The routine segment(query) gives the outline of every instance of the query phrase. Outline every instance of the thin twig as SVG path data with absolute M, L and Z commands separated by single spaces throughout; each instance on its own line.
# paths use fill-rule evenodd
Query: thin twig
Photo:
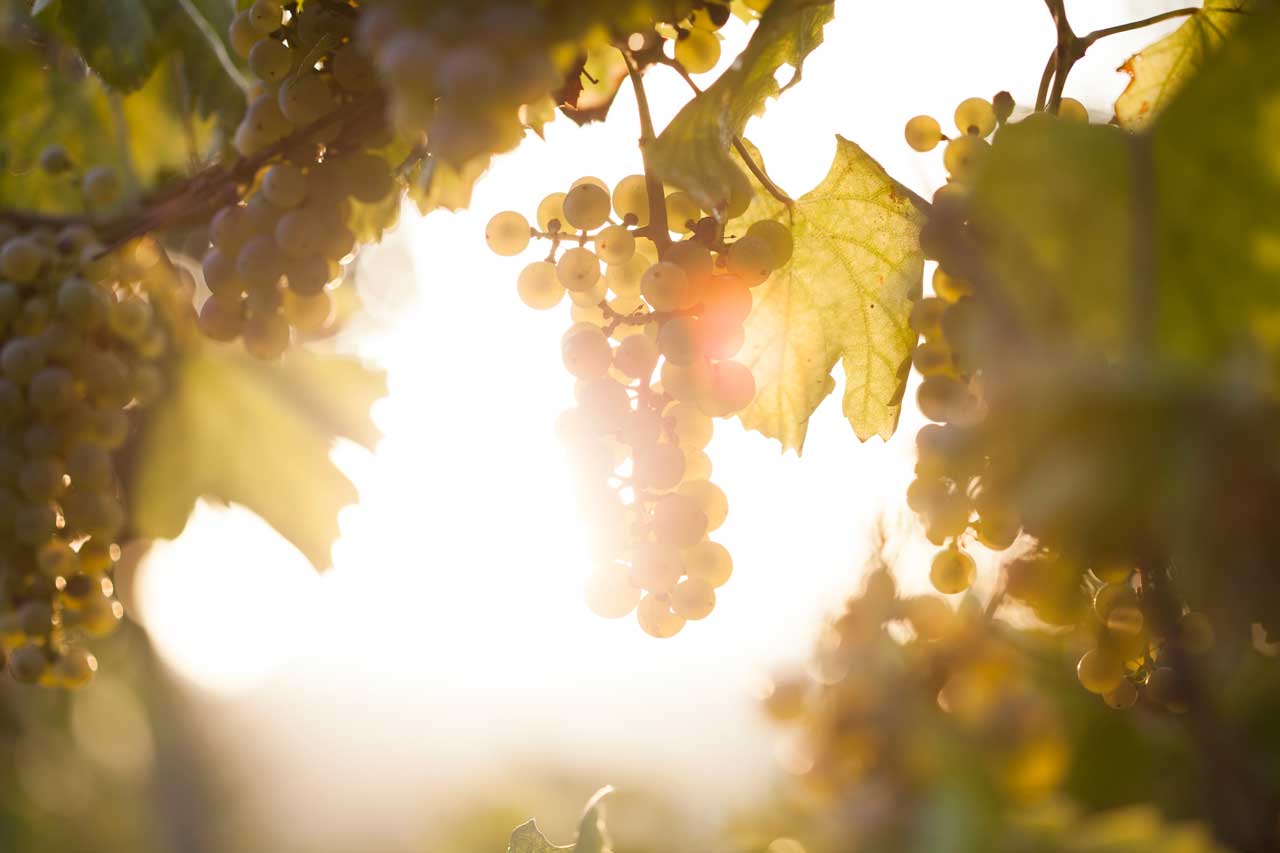
M 650 150 L 656 138 L 651 112 L 641 73 L 635 59 L 627 49 L 620 47 L 636 97 L 641 128 L 640 149 L 645 174 L 650 216 L 650 225 L 655 231 L 651 238 L 656 244 L 660 254 L 671 244 L 666 210 L 665 195 L 662 182 L 653 171 L 650 160 Z
M 1140 20 L 1093 31 L 1079 39 L 1085 50 L 1099 39 L 1112 35 L 1142 28 L 1174 18 L 1194 15 L 1201 11 L 1198 7 L 1185 7 L 1151 16 Z
M 251 84 L 231 59 L 222 40 L 207 20 L 193 4 L 190 0 L 179 0 L 180 5 L 193 24 L 200 32 L 226 74 L 239 89 L 246 93 L 250 90 Z

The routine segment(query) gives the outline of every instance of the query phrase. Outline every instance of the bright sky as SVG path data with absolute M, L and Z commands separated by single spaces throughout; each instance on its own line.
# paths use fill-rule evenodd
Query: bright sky
M 264 524 L 243 510 L 200 509 L 179 541 L 158 544 L 140 572 L 135 599 L 159 650 L 209 714 L 211 737 L 246 758 L 244 783 L 262 804 L 262 816 L 293 836 L 351 832 L 368 841 L 371 826 L 407 845 L 423 822 L 426 798 L 495 778 L 520 783 L 506 768 L 514 761 L 532 774 L 550 755 L 599 784 L 660 773 L 675 790 L 693 792 L 714 820 L 770 785 L 772 734 L 753 706 L 752 687 L 777 662 L 802 658 L 818 624 L 856 584 L 878 519 L 903 530 L 910 522 L 902 497 L 913 461 L 912 438 L 921 418 L 910 407 L 893 442 L 859 445 L 840 415 L 838 390 L 813 419 L 803 460 L 733 423 L 720 423 L 708 451 L 732 511 L 719 537 L 734 555 L 735 572 L 711 617 L 665 642 L 644 636 L 632 619 L 606 623 L 583 606 L 580 583 L 590 570 L 583 527 L 552 423 L 572 399 L 572 380 L 561 366 L 558 343 L 569 309 L 537 313 L 519 303 L 513 283 L 525 260 L 496 258 L 483 245 L 483 224 L 498 210 L 515 208 L 531 216 L 540 199 L 588 173 L 612 182 L 639 169 L 634 97 L 624 88 L 608 124 L 579 130 L 563 119 L 494 164 L 464 213 L 408 214 L 395 237 L 361 257 L 363 286 L 378 328 L 351 345 L 390 370 L 391 395 L 374 410 L 386 437 L 374 456 L 342 447 L 335 456 L 360 487 L 361 504 L 344 512 L 334 571 L 320 578 Z M 1037 0 L 903 0 L 877 4 L 841 0 L 826 42 L 810 59 L 803 82 L 748 128 L 778 182 L 797 195 L 819 182 L 829 165 L 837 132 L 862 144 L 897 177 L 927 196 L 942 179 L 939 153 L 918 156 L 901 141 L 905 119 L 924 111 L 946 122 L 961 98 L 1007 90 L 1029 105 L 1054 33 Z M 1126 80 L 1113 70 L 1148 34 L 1101 42 L 1073 74 L 1067 90 L 1103 117 Z M 1155 1 L 1075 0 L 1068 5 L 1079 32 L 1179 6 Z M 658 68 L 647 79 L 660 126 L 688 97 L 679 78 Z M 923 591 L 927 545 L 907 546 L 904 584 Z M 743 43 L 746 28 L 732 26 L 722 67 Z

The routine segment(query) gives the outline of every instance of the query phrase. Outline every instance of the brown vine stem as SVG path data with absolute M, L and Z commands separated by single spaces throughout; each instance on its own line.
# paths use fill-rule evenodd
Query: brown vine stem
M 655 174 L 650 161 L 650 150 L 656 138 L 650 107 L 639 66 L 631 52 L 624 47 L 619 47 L 627 67 L 629 77 L 635 92 L 641 128 L 639 144 L 645 174 L 650 216 L 649 226 L 655 231 L 651 236 L 661 256 L 671 243 L 666 211 L 665 194 L 662 182 Z

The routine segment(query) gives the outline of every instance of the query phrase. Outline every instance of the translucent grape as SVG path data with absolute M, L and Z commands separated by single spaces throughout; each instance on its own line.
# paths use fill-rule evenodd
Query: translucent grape
M 1091 692 L 1102 695 L 1117 689 L 1124 680 L 1125 670 L 1123 661 L 1105 649 L 1092 649 L 1084 654 L 1078 661 L 1076 669 L 1078 678 L 1082 686 Z
M 944 152 L 944 165 L 953 180 L 961 182 L 971 182 L 990 151 L 990 146 L 982 137 L 966 135 L 949 141 Z
M 710 615 L 715 606 L 716 598 L 713 586 L 705 580 L 697 577 L 691 577 L 677 584 L 670 594 L 670 606 L 674 613 L 687 620 L 700 620 Z
M 677 402 L 668 408 L 664 415 L 671 423 L 674 434 L 681 447 L 699 449 L 705 448 L 712 438 L 714 427 L 712 420 L 695 406 L 685 402 Z
M 506 211 L 492 217 L 486 227 L 485 238 L 489 247 L 495 254 L 508 257 L 518 255 L 527 248 L 531 240 L 531 230 L 527 219 L 518 212 Z
M 597 256 L 589 249 L 578 247 L 564 253 L 557 265 L 557 277 L 567 291 L 585 291 L 594 286 L 601 276 L 600 264 Z
M 683 32 L 680 38 L 676 41 L 674 53 L 675 58 L 690 74 L 701 74 L 712 70 L 720 59 L 721 49 L 719 38 L 712 32 L 697 27 Z
M 771 246 L 761 238 L 749 235 L 741 238 L 730 245 L 728 252 L 728 268 L 731 274 L 739 278 L 750 287 L 760 284 L 767 280 L 773 271 L 774 252 Z
M 1088 109 L 1079 101 L 1073 98 L 1066 97 L 1062 99 L 1059 106 L 1058 115 L 1061 119 L 1071 122 L 1088 124 L 1090 119 Z
M 564 213 L 567 224 L 576 229 L 586 231 L 593 230 L 606 222 L 612 209 L 608 191 L 593 183 L 585 183 L 574 187 L 567 193 L 563 202 Z
M 1007 91 L 1001 91 L 994 96 L 992 100 L 992 105 L 998 121 L 1001 123 L 1007 122 L 1012 115 L 1015 107 L 1015 102 L 1011 94 Z
M 654 535 L 658 542 L 672 545 L 681 548 L 691 547 L 703 539 L 707 532 L 708 519 L 694 498 L 677 493 L 664 495 L 655 504 L 653 520 Z
M 772 269 L 778 269 L 785 265 L 791 259 L 794 249 L 794 240 L 789 228 L 776 220 L 766 219 L 752 224 L 747 231 L 747 237 L 762 241 L 769 249 L 769 256 L 766 260 L 767 265 Z
M 972 284 L 966 280 L 954 277 L 946 272 L 940 265 L 935 269 L 932 279 L 932 287 L 936 296 L 949 303 L 954 303 L 967 296 L 971 295 L 973 291 Z
M 544 232 L 550 232 L 564 227 L 566 223 L 563 205 L 566 197 L 566 193 L 554 193 L 544 198 L 538 207 L 536 217 L 539 229 Z
M 637 609 L 638 622 L 643 630 L 650 635 L 660 639 L 669 638 L 676 635 L 684 627 L 685 619 L 671 612 L 668 602 L 662 598 L 652 595 L 647 595 L 641 600 Z
M 679 550 L 669 545 L 651 542 L 644 542 L 636 545 L 631 555 L 631 566 L 629 577 L 632 584 L 648 591 L 661 594 L 670 590 L 677 582 L 684 571 Z
M 954 117 L 956 126 L 960 133 L 982 137 L 990 135 L 995 129 L 997 122 L 997 116 L 991 103 L 982 98 L 973 97 L 964 100 L 957 106 Z
M 606 566 L 592 573 L 586 584 L 586 600 L 589 608 L 600 617 L 608 619 L 622 618 L 633 612 L 641 599 L 641 590 L 633 585 L 625 572 L 614 566 Z
M 262 80 L 273 83 L 283 80 L 289 73 L 293 65 L 293 52 L 281 42 L 274 39 L 267 38 L 256 43 L 249 52 L 248 58 L 250 69 Z
M 549 310 L 560 303 L 566 291 L 558 280 L 556 266 L 550 262 L 539 261 L 529 264 L 520 274 L 517 281 L 517 289 L 520 299 L 528 306 L 537 310 Z
M 315 73 L 304 73 L 286 80 L 280 87 L 277 97 L 278 106 L 284 117 L 297 126 L 306 126 L 325 116 L 338 105 L 327 80 Z
M 261 192 L 270 203 L 280 208 L 293 208 L 302 203 L 307 193 L 307 179 L 299 168 L 287 163 L 277 163 L 269 167 L 262 179 Z
M 244 324 L 242 334 L 246 351 L 260 360 L 273 360 L 279 358 L 288 347 L 290 340 L 290 328 L 288 322 L 281 315 L 273 313 L 252 314 Z
M 646 271 L 641 280 L 641 292 L 647 302 L 657 311 L 674 311 L 686 307 L 690 300 L 690 293 L 688 277 L 682 268 L 669 262 L 662 262 L 652 266 Z
M 234 51 L 241 57 L 247 59 L 256 43 L 262 38 L 262 34 L 254 27 L 250 19 L 250 10 L 245 9 L 235 15 L 229 27 L 229 40 Z
M 661 325 L 658 335 L 657 343 L 660 351 L 670 363 L 680 366 L 689 366 L 700 356 L 700 344 L 699 325 L 695 318 L 684 316 L 677 316 L 671 318 Z
M 686 481 L 690 481 L 709 478 L 712 472 L 712 467 L 709 456 L 702 450 L 687 447 L 682 449 L 685 455 L 685 472 L 684 477 Z
M 937 297 L 927 297 L 917 300 L 913 305 L 908 316 L 910 328 L 927 339 L 940 337 L 942 333 L 942 319 L 948 308 L 948 304 Z
M 280 27 L 283 13 L 281 5 L 271 0 L 256 0 L 248 11 L 248 21 L 257 33 L 264 35 L 269 34 Z
M 613 365 L 628 376 L 637 379 L 651 376 L 657 364 L 659 354 L 656 343 L 646 335 L 639 334 L 630 336 L 621 342 L 615 353 Z
M 930 116 L 920 115 L 909 120 L 905 127 L 905 137 L 908 144 L 911 148 L 919 152 L 926 152 L 934 149 L 943 138 L 941 127 L 937 120 Z
M 953 372 L 952 357 L 951 351 L 945 344 L 938 342 L 925 342 L 917 346 L 912 355 L 912 362 L 917 371 L 924 376 L 945 375 Z
M 613 207 L 619 218 L 625 222 L 632 217 L 637 227 L 646 227 L 649 222 L 649 199 L 645 175 L 631 175 L 621 180 L 614 189 L 612 199 Z
M 591 379 L 602 377 L 611 365 L 612 351 L 608 339 L 600 329 L 593 327 L 577 327 L 568 332 L 562 342 L 562 357 L 565 367 L 571 374 L 580 379 Z
M 89 169 L 85 172 L 81 184 L 82 191 L 89 204 L 94 207 L 107 207 L 114 204 L 120 199 L 123 188 L 119 174 L 115 169 L 105 166 L 97 166 Z
M 367 93 L 375 90 L 378 84 L 376 70 L 355 45 L 349 43 L 336 50 L 332 57 L 331 66 L 335 82 L 344 90 L 355 93 Z
M 702 218 L 702 210 L 692 196 L 682 191 L 677 191 L 667 196 L 665 201 L 669 230 L 674 233 L 689 233 L 693 230 L 691 226 Z
M 611 226 L 598 233 L 595 242 L 595 249 L 600 259 L 607 264 L 617 264 L 624 263 L 629 260 L 635 255 L 636 247 L 635 238 L 627 228 L 622 226 Z
M 939 551 L 932 561 L 930 569 L 930 579 L 935 589 L 944 594 L 954 594 L 963 592 L 971 587 L 976 575 L 976 566 L 972 556 L 955 546 Z
M 705 479 L 701 479 L 684 483 L 679 486 L 677 493 L 694 499 L 707 519 L 707 532 L 713 532 L 723 525 L 727 517 L 729 508 L 727 499 L 723 491 L 716 485 Z
M 728 581 L 732 573 L 732 559 L 727 549 L 718 543 L 708 540 L 704 540 L 682 551 L 682 557 L 686 573 L 692 578 L 698 578 L 706 582 L 714 588 L 718 588 Z
M 1139 698 L 1138 690 L 1130 680 L 1124 678 L 1116 687 L 1102 695 L 1104 702 L 1110 707 L 1117 710 L 1125 710 L 1134 706 Z

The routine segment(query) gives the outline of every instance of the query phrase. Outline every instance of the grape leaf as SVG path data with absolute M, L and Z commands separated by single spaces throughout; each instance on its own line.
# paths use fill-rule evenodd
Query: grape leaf
M 601 806 L 603 798 L 612 793 L 612 788 L 607 786 L 599 791 L 588 801 L 579 825 L 579 833 L 575 844 L 564 846 L 553 845 L 538 829 L 534 820 L 530 820 L 516 828 L 512 833 L 507 853 L 555 853 L 559 851 L 571 851 L 575 853 L 612 853 L 604 825 Z
M 573 850 L 573 845 L 559 846 L 550 843 L 537 827 L 535 820 L 530 820 L 513 830 L 509 844 L 508 853 L 555 853 L 555 851 L 569 851 Z
M 1145 128 L 1167 103 L 1203 66 L 1245 14 L 1254 10 L 1256 0 L 1206 0 L 1203 8 L 1191 15 L 1173 32 L 1129 58 L 1119 70 L 1130 75 L 1130 83 L 1115 103 L 1115 114 L 1120 125 L 1128 129 Z
M 762 17 L 746 48 L 717 80 L 682 109 L 649 149 L 648 162 L 661 179 L 689 192 L 708 211 L 744 188 L 748 178 L 729 153 L 734 137 L 741 134 L 749 118 L 763 110 L 767 100 L 785 90 L 774 78 L 779 69 L 788 64 L 796 70 L 787 87 L 799 81 L 805 57 L 822 42 L 824 25 L 834 17 L 832 0 L 775 0 Z
M 415 201 L 420 212 L 425 215 L 433 210 L 442 209 L 451 211 L 463 209 L 469 206 L 474 184 L 488 168 L 490 157 L 476 157 L 460 168 L 456 168 L 438 157 L 428 157 L 422 165 L 419 177 L 409 186 L 409 197 Z
M 1075 337 L 1097 352 L 1118 352 L 1129 344 L 1134 328 L 1151 327 L 1159 353 L 1186 366 L 1216 364 L 1225 355 L 1260 345 L 1280 350 L 1280 158 L 1274 141 L 1280 132 L 1280 18 L 1260 15 L 1246 17 L 1228 42 L 1161 112 L 1148 131 L 1134 136 L 1109 127 L 1071 125 L 1047 119 L 1012 125 L 1001 131 L 972 196 L 971 225 L 982 240 L 991 271 L 1034 335 L 1061 343 Z M 1149 297 L 1135 292 L 1135 285 L 1151 290 Z
M 131 91 L 141 86 L 151 74 L 158 56 L 157 32 L 145 0 L 113 0 L 107 4 L 99 0 L 60 0 L 59 21 L 70 35 L 85 61 L 109 86 L 124 91 Z
M 369 407 L 386 392 L 384 375 L 347 358 L 293 351 L 277 364 L 262 364 L 228 348 L 205 347 L 182 357 L 173 376 L 171 393 L 148 416 L 139 439 L 132 481 L 131 500 L 135 532 L 142 538 L 172 538 L 180 534 L 197 499 L 203 497 L 240 504 L 257 513 L 300 550 L 318 570 L 329 566 L 331 546 L 338 536 L 337 512 L 358 497 L 354 487 L 328 457 L 336 438 L 347 438 L 372 450 L 380 435 L 368 418 Z
M 755 291 L 755 304 L 745 327 L 746 341 L 737 359 L 751 367 L 759 388 L 755 401 L 739 415 L 743 425 L 780 441 L 784 449 L 802 450 L 809 417 L 830 391 L 829 378 L 835 363 L 842 361 L 847 379 L 843 410 L 860 440 L 877 435 L 887 439 L 896 430 L 909 355 L 917 337 L 907 322 L 912 300 L 920 294 L 923 265 L 917 239 L 923 218 L 913 193 L 893 180 L 874 159 L 854 143 L 839 137 L 833 168 L 819 186 L 789 206 L 773 200 L 761 190 L 738 231 L 760 219 L 775 219 L 791 228 L 795 245 L 792 260 Z

